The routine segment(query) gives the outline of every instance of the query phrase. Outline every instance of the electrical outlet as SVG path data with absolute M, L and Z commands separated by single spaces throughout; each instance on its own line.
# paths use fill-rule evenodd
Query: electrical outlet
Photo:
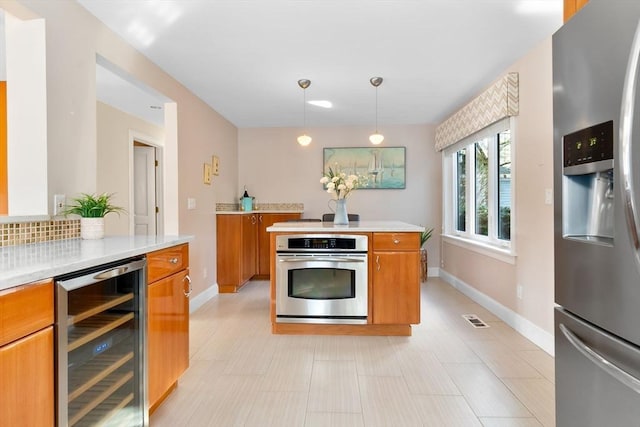
M 192 210 L 196 209 L 196 199 L 194 198 L 188 198 L 187 201 L 187 208 L 188 210 Z
M 203 278 L 207 278 L 207 272 L 208 274 L 207 269 L 208 268 L 204 268 L 203 271 Z
M 518 299 L 522 299 L 523 295 L 523 287 L 521 285 L 517 285 L 517 290 L 516 288 L 517 293 L 517 297 Z
M 548 205 L 552 205 L 553 203 L 553 190 L 548 188 L 546 189 L 545 190 L 545 204 Z
M 66 199 L 65 195 L 61 194 L 58 194 L 54 195 L 54 201 L 53 214 L 54 216 L 61 215 L 65 207 Z

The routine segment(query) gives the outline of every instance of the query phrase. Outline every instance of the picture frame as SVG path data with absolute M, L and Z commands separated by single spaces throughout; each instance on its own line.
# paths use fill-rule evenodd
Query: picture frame
M 215 155 L 213 155 L 212 158 L 212 174 L 218 176 L 219 174 L 219 157 Z
M 211 182 L 212 170 L 212 165 L 208 163 L 204 163 L 203 174 L 203 183 L 210 186 Z
M 360 177 L 366 177 L 365 184 L 358 189 L 406 189 L 406 147 L 398 146 L 396 147 L 324 147 L 323 152 L 323 173 L 327 175 L 330 167 L 335 172 L 344 172 L 348 174 L 354 174 Z

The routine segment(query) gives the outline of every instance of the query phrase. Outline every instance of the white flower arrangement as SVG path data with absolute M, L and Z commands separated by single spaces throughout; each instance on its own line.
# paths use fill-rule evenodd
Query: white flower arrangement
M 342 172 L 334 172 L 332 168 L 329 168 L 329 172 L 324 175 L 320 180 L 322 184 L 326 185 L 327 193 L 331 194 L 334 199 L 343 199 L 354 190 L 358 188 L 361 185 L 360 180 L 361 178 L 356 175 L 348 175 Z

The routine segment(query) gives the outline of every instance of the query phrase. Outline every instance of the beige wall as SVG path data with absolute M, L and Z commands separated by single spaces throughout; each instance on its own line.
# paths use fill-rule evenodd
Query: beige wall
M 114 193 L 114 204 L 124 208 L 127 213 L 119 215 L 112 214 L 105 217 L 105 229 L 107 234 L 114 235 L 130 235 L 130 215 L 133 215 L 133 210 L 129 204 L 130 198 L 130 179 L 129 175 L 130 155 L 130 131 L 134 131 L 148 136 L 161 145 L 164 145 L 164 129 L 159 127 L 98 101 L 97 106 L 97 185 L 96 192 L 101 193 Z
M 166 139 L 166 173 L 165 211 L 177 224 L 168 230 L 195 236 L 191 246 L 190 262 L 195 296 L 215 283 L 216 271 L 215 224 L 214 205 L 219 193 L 224 196 L 237 193 L 237 129 L 183 86 L 117 36 L 79 5 L 73 1 L 2 0 L 0 6 L 20 18 L 45 18 L 47 54 L 48 188 L 49 200 L 57 193 L 72 196 L 80 192 L 95 192 L 98 188 L 98 147 L 96 133 L 96 115 L 95 72 L 96 54 L 100 55 L 140 81 L 173 100 L 177 107 L 177 124 L 165 125 Z M 218 154 L 226 170 L 212 186 L 202 184 L 202 170 L 204 162 L 210 162 L 212 154 Z M 186 211 L 187 196 L 196 198 L 198 207 L 194 210 Z
M 553 187 L 552 168 L 553 164 L 552 147 L 553 143 L 551 41 L 550 37 L 502 73 L 519 72 L 520 113 L 517 119 L 517 129 L 515 135 L 515 247 L 517 255 L 514 265 L 459 247 L 445 241 L 443 245 L 443 269 L 551 334 L 553 333 L 553 308 L 554 304 L 553 277 L 553 206 L 545 204 L 545 190 Z M 523 286 L 522 299 L 517 299 L 517 285 Z
M 239 165 L 239 187 L 246 185 L 250 195 L 255 196 L 258 203 L 296 202 L 304 203 L 305 209 L 304 216 L 310 218 L 320 218 L 323 213 L 330 212 L 327 203 L 330 198 L 319 183 L 323 169 L 323 147 L 374 147 L 368 142 L 371 127 L 319 127 L 306 129 L 313 139 L 312 144 L 304 148 L 297 144 L 296 139 L 300 132 L 300 128 L 276 128 L 240 129 L 238 139 Z M 440 155 L 434 149 L 435 127 L 428 125 L 408 125 L 404 126 L 381 126 L 380 130 L 385 136 L 384 146 L 406 146 L 407 163 L 406 190 L 359 190 L 349 195 L 347 204 L 348 212 L 361 214 L 361 220 L 397 220 L 439 229 L 441 221 L 442 179 Z M 439 262 L 439 236 L 434 236 L 427 245 L 430 256 L 430 267 L 437 267 Z

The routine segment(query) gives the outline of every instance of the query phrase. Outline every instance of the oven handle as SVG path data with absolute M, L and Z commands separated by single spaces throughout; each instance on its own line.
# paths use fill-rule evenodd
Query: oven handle
M 367 260 L 363 258 L 336 257 L 324 257 L 311 256 L 305 257 L 278 258 L 278 262 L 352 262 L 363 263 Z

